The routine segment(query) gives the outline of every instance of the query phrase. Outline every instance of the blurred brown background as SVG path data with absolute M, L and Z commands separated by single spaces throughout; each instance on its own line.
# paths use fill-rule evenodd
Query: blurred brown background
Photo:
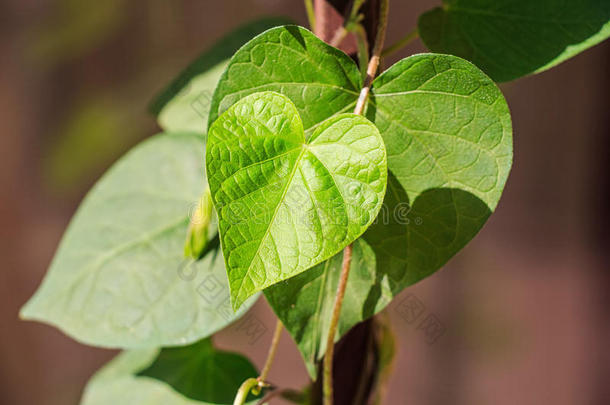
M 442 271 L 404 292 L 388 310 L 397 335 L 398 355 L 389 390 L 388 404 L 430 405 L 463 404 L 610 405 L 609 303 L 610 215 L 608 211 L 610 154 L 610 43 L 605 43 L 550 71 L 502 86 L 514 116 L 515 163 L 503 198 L 495 214 L 474 241 Z M 135 143 L 159 129 L 145 110 L 149 99 L 193 58 L 236 25 L 262 15 L 286 15 L 305 25 L 305 13 L 301 0 L 174 0 L 107 0 L 98 2 L 74 0 L 2 0 L 0 7 L 0 171 L 2 194 L 0 209 L 2 271 L 0 275 L 0 405 L 77 405 L 84 383 L 114 352 L 82 346 L 51 327 L 18 321 L 17 311 L 39 284 L 68 221 L 86 191 L 106 168 Z M 254 340 L 248 330 L 232 327 L 217 339 L 222 346 L 246 351 L 259 366 L 264 361 L 274 322 L 266 304 L 260 300 L 252 314 L 264 327 Z M 306 382 L 306 373 L 291 339 L 284 333 L 279 357 L 269 377 L 281 386 L 298 387 Z M 434 0 L 391 1 L 389 43 L 414 27 L 419 14 L 441 2 Z M 434 343 L 428 343 L 426 334 L 400 310 L 402 301 L 416 298 L 445 330 Z M 399 54 L 400 58 L 424 50 L 419 41 Z

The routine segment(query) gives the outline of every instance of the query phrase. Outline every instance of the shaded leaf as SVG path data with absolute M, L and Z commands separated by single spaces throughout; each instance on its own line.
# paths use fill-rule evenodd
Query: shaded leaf
M 171 134 L 156 136 L 140 144 L 115 164 L 89 192 L 69 225 L 42 285 L 22 310 L 21 317 L 55 325 L 74 338 L 84 343 L 106 347 L 126 348 L 186 344 L 207 336 L 222 328 L 243 313 L 233 314 L 230 308 L 227 283 L 222 255 L 213 252 L 197 263 L 183 259 L 183 247 L 189 221 L 189 217 L 206 185 L 203 160 L 204 142 L 202 137 L 191 134 Z
M 210 339 L 205 339 L 185 347 L 162 349 L 152 365 L 137 374 L 140 376 L 151 377 L 168 384 L 176 391 L 188 398 L 200 401 L 221 404 L 231 404 L 243 380 L 259 376 L 257 371 L 248 359 L 238 354 L 218 350 L 214 348 Z
M 472 64 L 459 58 L 445 55 L 423 54 L 405 58 L 380 75 L 374 82 L 375 94 L 366 115 L 374 121 L 383 135 L 388 152 L 388 164 L 391 174 L 381 218 L 365 233 L 365 238 L 376 252 L 378 265 L 387 275 L 396 294 L 409 285 L 435 272 L 474 237 L 498 203 L 512 163 L 512 131 L 509 110 L 501 93 L 494 83 Z
M 252 95 L 235 104 L 210 127 L 208 140 L 207 167 L 211 192 L 218 215 L 221 240 L 227 268 L 233 306 L 237 308 L 253 293 L 308 269 L 332 256 L 363 233 L 375 218 L 383 199 L 387 177 L 385 149 L 380 135 L 374 125 L 364 117 L 353 114 L 342 114 L 322 122 L 306 142 L 301 120 L 293 103 L 286 97 L 272 91 Z
M 343 252 L 303 273 L 265 289 L 265 296 L 278 317 L 297 343 L 311 377 L 316 378 L 316 362 L 322 358 L 326 349 L 326 342 L 330 319 L 341 272 Z M 337 340 L 358 323 L 367 319 L 385 307 L 393 297 L 392 292 L 383 277 L 383 273 L 378 271 L 374 252 L 364 240 L 358 239 L 353 245 L 351 267 L 340 317 L 336 339 Z
M 599 43 L 610 36 L 610 3 L 606 0 L 571 0 L 567 1 L 547 0 L 444 0 L 443 5 L 422 15 L 419 21 L 419 30 L 422 40 L 432 51 L 454 54 L 472 61 L 496 81 L 506 81 L 548 69 Z
M 397 350 L 396 345 L 396 338 L 392 330 L 390 317 L 386 311 L 378 316 L 374 319 L 374 334 L 375 348 L 377 360 L 376 379 L 374 388 L 372 405 L 381 405 L 385 403 L 384 399 L 386 395 L 396 359 Z
M 184 350 L 188 348 L 178 349 L 155 349 L 126 351 L 119 355 L 96 373 L 87 385 L 80 405 L 195 405 L 232 404 L 232 398 L 227 401 L 213 402 L 199 401 L 183 395 L 164 380 L 191 382 L 195 391 L 200 395 L 204 394 L 215 397 L 228 395 L 228 390 L 238 390 L 234 385 L 234 377 L 230 374 L 235 371 L 235 366 L 245 367 L 249 374 L 255 370 L 248 360 L 236 354 L 216 351 L 207 340 L 190 346 L 193 349 L 203 346 L 203 353 L 197 353 L 204 363 L 208 357 L 218 356 L 224 360 L 216 365 L 213 373 L 208 369 L 198 370 L 186 367 L 174 367 L 172 363 L 167 364 L 165 350 Z M 163 377 L 162 379 L 138 375 L 139 373 L 153 371 Z M 256 404 L 255 400 L 248 403 L 251 405 Z

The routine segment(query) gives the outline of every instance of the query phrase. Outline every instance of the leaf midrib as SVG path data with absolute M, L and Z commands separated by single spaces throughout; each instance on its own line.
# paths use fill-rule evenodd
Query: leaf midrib
M 256 251 L 252 258 L 244 276 L 241 280 L 238 288 L 237 297 L 241 297 L 241 295 L 243 288 L 243 283 L 246 277 L 249 277 L 255 259 L 258 255 L 262 246 L 263 242 L 267 238 L 269 234 L 278 212 L 281 204 L 285 197 L 288 190 L 289 189 L 297 169 L 299 167 L 299 163 L 303 155 L 307 149 L 304 143 L 300 145 L 301 151 L 295 161 L 293 168 L 292 168 L 287 180 L 282 194 L 278 200 L 277 205 L 275 206 L 273 215 L 266 230 L 264 235 L 262 236 L 260 240 Z M 295 148 L 290 151 L 292 151 L 299 148 Z
M 133 247 L 138 246 L 145 243 L 149 243 L 156 238 L 175 229 L 181 225 L 188 223 L 188 216 L 181 216 L 179 220 L 159 228 L 151 232 L 117 246 L 105 254 L 100 256 L 95 260 L 84 267 L 74 279 L 58 295 L 60 296 L 64 296 L 66 291 L 71 289 L 86 275 L 93 269 L 97 273 L 104 264 Z M 59 300 L 55 302 L 61 302 Z

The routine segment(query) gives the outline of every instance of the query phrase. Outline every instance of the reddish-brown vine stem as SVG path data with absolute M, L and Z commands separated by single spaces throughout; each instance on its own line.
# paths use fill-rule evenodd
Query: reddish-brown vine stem
M 329 329 L 327 337 L 326 348 L 323 367 L 323 389 L 324 405 L 333 405 L 333 366 L 334 344 L 341 309 L 349 274 L 352 254 L 352 245 L 348 245 L 343 252 L 343 260 L 341 273 L 331 317 Z M 373 51 L 367 67 L 366 77 L 354 110 L 355 114 L 362 115 L 364 111 L 368 98 L 373 80 L 378 69 L 386 31 L 387 25 L 388 4 L 390 0 L 380 0 L 380 16 Z

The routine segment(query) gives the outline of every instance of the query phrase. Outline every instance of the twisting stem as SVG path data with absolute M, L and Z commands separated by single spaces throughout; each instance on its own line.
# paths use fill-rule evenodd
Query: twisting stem
M 329 42 L 329 46 L 330 45 L 334 47 L 338 47 L 349 32 L 342 24 L 335 32 L 333 36 Z
M 251 392 L 255 395 L 258 395 L 264 387 L 268 387 L 269 385 L 266 381 L 268 375 L 276 353 L 283 326 L 280 320 L 278 318 L 272 340 L 264 366 L 258 378 L 250 378 L 243 382 L 238 391 L 233 403 L 233 405 L 242 405 L 244 404 L 249 393 Z
M 387 56 L 408 45 L 419 36 L 418 29 L 416 28 L 410 32 L 405 36 L 386 48 L 382 51 L 381 56 Z
M 274 333 L 271 344 L 269 349 L 267 358 L 260 375 L 257 379 L 259 383 L 258 390 L 260 393 L 260 388 L 262 388 L 265 383 L 277 351 L 278 345 L 283 327 L 281 322 L 278 318 L 276 325 Z
M 258 379 L 254 378 L 250 378 L 245 380 L 240 387 L 234 400 L 233 405 L 243 405 L 245 402 L 248 395 L 252 389 L 256 387 L 259 383 Z
M 304 0 L 306 10 L 309 24 L 312 32 L 315 32 L 315 28 L 316 22 L 314 9 L 312 0 Z
M 372 55 L 369 61 L 363 88 L 362 88 L 355 108 L 354 113 L 359 115 L 363 114 L 373 80 L 378 69 L 386 31 L 387 25 L 388 6 L 389 0 L 380 0 L 380 14 L 377 33 L 373 50 Z
M 364 16 L 358 14 L 361 7 L 365 0 L 355 0 L 353 4 L 349 15 L 346 19 L 343 25 L 338 28 L 329 42 L 330 45 L 334 47 L 338 47 L 348 34 L 357 30 L 357 25 L 359 25 L 360 21 Z
M 366 78 L 367 65 L 369 60 L 369 48 L 366 36 L 366 32 L 364 28 L 361 24 L 357 24 L 355 30 L 357 42 L 358 52 L 358 62 L 361 73 L 361 76 L 363 80 Z
M 324 359 L 323 378 L 324 405 L 333 405 L 333 378 L 332 378 L 334 347 L 334 341 L 345 291 L 349 274 L 352 252 L 352 245 L 350 244 L 343 250 L 343 258 L 341 274 L 331 317 L 331 321 L 327 338 L 325 355 Z
M 333 378 L 332 374 L 333 366 L 334 344 L 340 314 L 349 274 L 352 252 L 352 245 L 348 245 L 344 250 L 342 268 L 330 322 L 323 368 L 323 391 L 324 405 L 333 405 Z M 364 111 L 372 83 L 374 77 L 378 69 L 386 31 L 389 0 L 380 0 L 380 15 L 372 55 L 367 67 L 366 76 L 363 87 L 360 93 L 354 112 L 355 114 L 362 115 Z

